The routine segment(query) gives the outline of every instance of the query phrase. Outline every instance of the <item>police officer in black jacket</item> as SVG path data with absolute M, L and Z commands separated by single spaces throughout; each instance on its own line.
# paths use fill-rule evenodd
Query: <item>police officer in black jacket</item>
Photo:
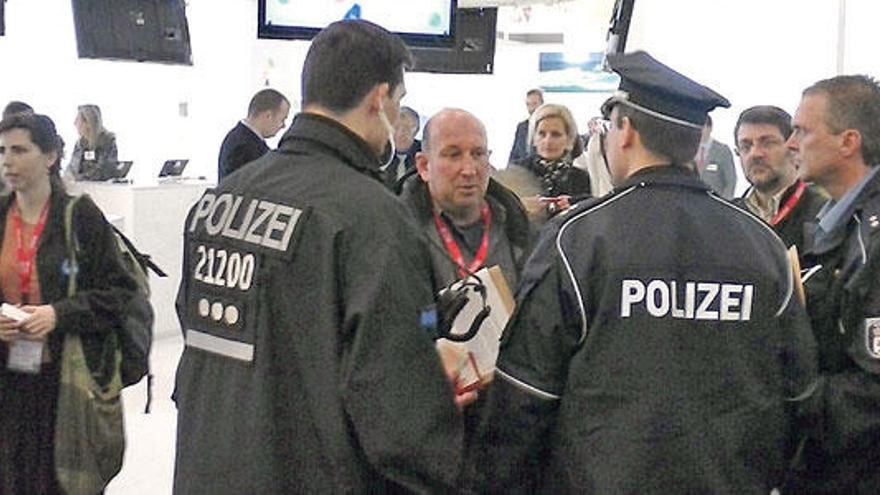
M 880 494 L 880 173 L 880 84 L 868 77 L 847 75 L 819 81 L 805 90 L 793 121 L 794 131 L 787 143 L 799 164 L 800 178 L 823 186 L 832 198 L 818 214 L 818 221 L 812 226 L 813 238 L 803 262 L 807 307 L 819 347 L 819 368 L 823 381 L 819 394 L 823 411 L 821 427 L 814 430 L 805 448 L 798 474 L 788 493 Z
M 326 28 L 314 39 L 303 66 L 303 112 L 295 118 L 279 147 L 208 192 L 195 204 L 186 221 L 184 268 L 177 309 L 185 334 L 185 348 L 177 373 L 178 436 L 174 492 L 183 494 L 304 493 L 386 493 L 402 489 L 435 493 L 449 490 L 456 482 L 461 463 L 462 419 L 426 327 L 435 319 L 427 247 L 416 232 L 408 212 L 381 182 L 378 156 L 386 146 L 404 93 L 403 72 L 411 57 L 400 39 L 375 25 L 361 21 L 341 21 Z
M 792 275 L 782 242 L 765 224 L 719 197 L 682 165 L 694 155 L 708 110 L 729 104 L 723 97 L 666 67 L 643 52 L 608 57 L 611 68 L 621 75 L 620 91 L 607 101 L 602 112 L 611 122 L 606 145 L 615 191 L 605 198 L 580 203 L 552 221 L 523 275 L 515 314 L 506 328 L 484 419 L 478 435 L 474 477 L 477 490 L 564 493 L 766 493 L 781 483 L 792 444 L 793 409 L 812 389 L 815 373 L 815 349 L 804 311 L 793 292 Z

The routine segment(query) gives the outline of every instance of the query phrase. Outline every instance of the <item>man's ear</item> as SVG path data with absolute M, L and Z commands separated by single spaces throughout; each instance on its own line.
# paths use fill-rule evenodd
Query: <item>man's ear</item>
M 368 107 L 371 113 L 374 112 L 378 113 L 383 106 L 386 100 L 391 97 L 390 92 L 390 83 L 384 82 L 374 86 L 367 95 Z
M 862 144 L 862 137 L 860 132 L 855 129 L 848 129 L 843 131 L 840 149 L 841 151 L 841 155 L 848 158 L 856 155 L 857 154 L 861 154 Z
M 420 177 L 424 182 L 428 183 L 428 170 L 429 162 L 427 152 L 421 151 L 416 153 L 415 158 L 415 163 L 417 171 Z
M 619 128 L 621 135 L 619 142 L 621 146 L 625 148 L 630 147 L 634 144 L 637 137 L 635 129 L 632 125 L 629 117 L 625 116 L 621 118 L 621 124 Z

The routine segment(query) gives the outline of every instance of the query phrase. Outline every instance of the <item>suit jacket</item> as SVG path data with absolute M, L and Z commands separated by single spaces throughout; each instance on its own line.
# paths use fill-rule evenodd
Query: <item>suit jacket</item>
M 712 139 L 704 164 L 698 164 L 697 168 L 701 179 L 717 193 L 727 199 L 733 199 L 737 177 L 732 153 L 729 147 L 724 144 Z
M 240 121 L 225 137 L 221 146 L 218 162 L 218 182 L 246 164 L 263 156 L 269 149 L 264 140 Z
M 517 126 L 513 144 L 509 156 L 508 163 L 513 163 L 526 158 L 529 154 L 529 146 L 527 142 L 528 136 L 528 129 L 529 119 L 520 122 Z
M 415 154 L 421 151 L 421 141 L 416 139 L 405 153 L 402 163 L 397 153 L 388 167 L 382 170 L 382 174 L 383 180 L 390 190 L 398 194 L 402 187 L 402 182 L 411 175 L 410 171 L 415 171 Z M 398 171 L 401 171 L 399 178 Z

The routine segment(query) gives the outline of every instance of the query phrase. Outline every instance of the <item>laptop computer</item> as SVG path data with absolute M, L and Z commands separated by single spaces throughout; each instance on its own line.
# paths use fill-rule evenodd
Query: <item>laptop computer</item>
M 174 160 L 166 160 L 163 165 L 159 173 L 159 178 L 174 177 L 180 177 L 189 160 L 187 159 L 176 159 Z
M 122 179 L 126 177 L 130 170 L 133 164 L 133 161 L 117 161 L 110 169 L 108 166 L 108 171 L 107 180 Z

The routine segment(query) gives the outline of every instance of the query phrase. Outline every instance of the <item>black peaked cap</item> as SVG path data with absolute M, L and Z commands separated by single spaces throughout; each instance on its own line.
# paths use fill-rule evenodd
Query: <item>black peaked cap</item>
M 602 113 L 607 119 L 614 105 L 620 103 L 629 105 L 661 119 L 692 127 L 702 127 L 706 122 L 708 113 L 717 107 L 730 107 L 730 102 L 721 95 L 666 66 L 645 52 L 639 51 L 633 53 L 617 54 L 609 54 L 607 58 L 608 66 L 620 76 L 619 91 L 602 105 Z

